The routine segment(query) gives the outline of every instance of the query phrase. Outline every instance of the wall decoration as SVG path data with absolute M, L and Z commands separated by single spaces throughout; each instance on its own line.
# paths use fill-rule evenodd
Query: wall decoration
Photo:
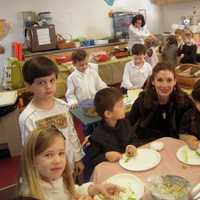
M 115 0 L 103 0 L 110 6 L 112 6 L 113 5 Z

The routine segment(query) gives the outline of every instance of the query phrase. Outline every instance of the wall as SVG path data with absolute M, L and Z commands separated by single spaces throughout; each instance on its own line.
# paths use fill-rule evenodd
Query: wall
M 73 37 L 83 36 L 94 37 L 96 38 L 101 37 L 108 36 L 112 34 L 112 23 L 111 18 L 108 17 L 108 13 L 111 9 L 115 10 L 122 9 L 127 10 L 136 11 L 141 8 L 148 9 L 147 14 L 147 24 L 150 30 L 156 33 L 162 31 L 160 13 L 160 8 L 150 2 L 150 0 L 142 0 L 138 1 L 128 0 L 116 0 L 112 7 L 108 6 L 103 0 L 57 0 L 59 1 L 51 0 L 33 0 L 35 1 L 27 0 L 0 0 L 0 18 L 4 18 L 8 20 L 12 23 L 12 29 L 9 34 L 1 43 L 6 49 L 6 53 L 4 55 L 0 55 L 0 79 L 2 75 L 2 67 L 5 62 L 6 58 L 11 55 L 11 50 L 10 46 L 12 41 L 24 41 L 23 30 L 22 17 L 20 14 L 21 11 L 28 11 L 30 10 L 38 12 L 45 11 L 51 11 L 54 22 L 56 26 L 56 31 L 64 35 L 67 33 L 71 33 Z
M 186 16 L 191 15 L 193 10 L 193 6 L 195 6 L 199 8 L 198 13 L 200 16 L 200 1 L 198 0 L 190 0 L 186 3 L 178 3 L 161 6 L 161 10 L 163 22 L 163 29 L 164 31 L 168 31 L 171 29 L 171 25 L 175 23 L 180 24 L 181 15 L 182 16 Z

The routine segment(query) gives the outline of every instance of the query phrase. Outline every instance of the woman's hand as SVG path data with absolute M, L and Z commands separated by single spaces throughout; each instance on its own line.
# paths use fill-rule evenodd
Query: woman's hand
M 127 157 L 135 157 L 137 154 L 137 148 L 133 145 L 127 145 L 126 148 L 125 153 Z
M 105 155 L 106 159 L 111 162 L 115 162 L 120 160 L 122 158 L 122 154 L 119 152 L 113 151 L 109 151 L 111 152 L 106 152 Z
M 123 189 L 116 185 L 109 183 L 106 183 L 102 184 L 98 184 L 90 185 L 88 189 L 88 191 L 89 195 L 93 197 L 94 196 L 100 194 L 103 196 L 108 199 L 113 199 L 111 198 L 115 195 L 118 195 L 122 190 L 123 192 Z

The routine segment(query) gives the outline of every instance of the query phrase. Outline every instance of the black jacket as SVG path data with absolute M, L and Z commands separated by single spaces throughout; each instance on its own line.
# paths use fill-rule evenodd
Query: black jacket
M 189 110 L 184 114 L 182 119 L 181 121 L 180 130 L 180 134 L 190 134 L 196 136 L 200 141 L 200 113 L 195 107 Z
M 128 116 L 129 121 L 134 128 L 134 131 L 140 141 L 140 145 L 144 144 L 161 137 L 171 137 L 178 138 L 179 134 L 180 122 L 182 115 L 189 109 L 193 106 L 192 100 L 187 96 L 187 94 L 183 92 L 178 89 L 171 94 L 170 99 L 168 104 L 163 106 L 159 105 L 159 104 L 155 90 L 150 89 L 141 93 L 133 105 L 131 110 Z
M 123 153 L 125 152 L 125 149 L 128 144 L 134 144 L 134 139 L 135 137 L 131 126 L 130 125 L 129 121 L 125 119 L 118 121 L 116 127 L 112 127 L 108 126 L 106 122 L 103 119 L 94 131 L 90 138 L 91 145 L 90 146 L 90 154 L 92 161 L 93 166 L 95 166 L 101 162 L 105 161 L 106 160 L 105 155 L 105 153 L 111 151 L 115 151 Z
M 178 52 L 178 56 L 179 55 L 183 54 L 184 55 L 180 62 L 183 63 L 196 63 L 197 49 L 197 48 L 196 44 L 189 45 L 185 44 L 183 46 L 179 48 Z

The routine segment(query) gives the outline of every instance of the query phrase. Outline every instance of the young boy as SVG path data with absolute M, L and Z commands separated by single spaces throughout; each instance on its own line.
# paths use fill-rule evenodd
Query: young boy
M 131 127 L 128 122 L 125 118 L 125 108 L 123 102 L 122 92 L 115 88 L 105 88 L 96 93 L 94 101 L 96 111 L 102 118 L 102 120 L 89 139 L 91 143 L 90 149 L 92 162 L 93 167 L 103 161 L 107 161 L 114 162 L 118 161 L 122 156 L 122 153 L 126 152 L 129 156 L 134 156 L 136 153 L 136 147 L 133 145 L 134 141 L 134 134 Z
M 92 69 L 90 64 L 88 64 L 88 56 L 86 52 L 86 51 L 79 49 L 72 53 L 72 57 L 73 65 L 74 65 L 76 69 L 72 72 L 68 78 L 67 83 L 67 91 L 65 95 L 67 102 L 68 106 L 72 108 L 76 106 L 80 101 L 87 99 L 93 99 L 97 91 L 98 91 L 103 88 L 104 88 L 108 86 L 102 81 L 97 72 L 93 69 Z
M 122 89 L 127 90 L 129 89 L 142 88 L 145 82 L 151 74 L 152 72 L 152 67 L 149 63 L 145 62 L 146 49 L 144 45 L 142 44 L 135 44 L 132 48 L 132 50 L 133 60 L 129 62 L 125 65 L 125 67 L 123 75 L 123 79 L 121 85 Z
M 38 128 L 42 128 L 52 126 L 56 126 L 62 132 L 66 139 L 67 150 L 69 161 L 72 168 L 75 160 L 75 174 L 81 173 L 84 167 L 81 160 L 84 155 L 81 145 L 74 127 L 72 119 L 68 110 L 66 102 L 60 99 L 54 97 L 56 90 L 56 80 L 58 72 L 57 66 L 49 59 L 45 57 L 35 57 L 30 60 L 26 61 L 23 67 L 22 71 L 25 82 L 28 90 L 33 93 L 33 97 L 32 101 L 31 101 L 20 115 L 19 119 L 19 123 L 21 132 L 22 141 L 23 145 L 28 135 L 33 129 Z
M 180 139 L 184 140 L 186 143 L 191 149 L 196 150 L 199 148 L 200 148 L 200 80 L 198 80 L 195 84 L 193 88 L 192 95 L 193 100 L 195 104 L 195 107 L 189 110 L 184 114 L 181 122 L 180 131 Z

